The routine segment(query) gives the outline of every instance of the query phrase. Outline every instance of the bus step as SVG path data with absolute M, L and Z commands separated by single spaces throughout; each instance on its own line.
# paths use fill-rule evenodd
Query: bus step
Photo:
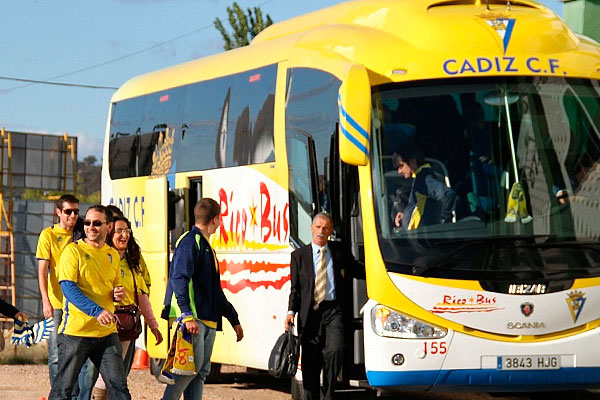
M 349 380 L 348 384 L 353 387 L 368 388 L 370 388 L 370 385 L 369 385 L 367 380 Z

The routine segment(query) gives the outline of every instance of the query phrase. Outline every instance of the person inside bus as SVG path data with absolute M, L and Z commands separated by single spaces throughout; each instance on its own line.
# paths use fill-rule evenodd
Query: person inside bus
M 351 316 L 350 308 L 352 302 L 346 279 L 353 277 L 364 278 L 364 267 L 354 259 L 351 252 L 346 249 L 338 242 L 328 241 L 333 231 L 333 221 L 329 214 L 322 212 L 314 216 L 311 228 L 312 242 L 292 252 L 291 259 L 291 286 L 288 310 L 284 325 L 286 332 L 293 327 L 296 315 L 298 315 L 298 332 L 301 338 L 302 354 L 302 374 L 305 400 L 334 399 L 334 386 L 343 364 L 344 346 L 344 327 Z M 323 369 L 323 388 L 319 388 L 321 371 Z
M 409 195 L 403 211 L 398 211 L 394 217 L 394 225 L 405 230 L 413 230 L 422 226 L 450 222 L 456 208 L 457 196 L 454 190 L 446 186 L 437 176 L 429 163 L 425 163 L 423 153 L 415 143 L 411 142 L 403 145 L 393 156 L 394 163 L 400 175 L 407 179 L 413 179 Z

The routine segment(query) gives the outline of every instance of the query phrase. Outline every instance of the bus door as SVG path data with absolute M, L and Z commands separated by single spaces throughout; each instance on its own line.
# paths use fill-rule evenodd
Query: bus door
M 350 247 L 354 257 L 364 263 L 364 243 L 362 231 L 362 223 L 359 199 L 359 191 L 358 170 L 356 166 L 352 166 L 341 161 L 339 154 L 339 130 L 337 126 L 331 137 L 330 152 L 324 170 L 326 174 L 325 181 L 325 190 L 329 205 L 328 212 L 332 215 L 334 221 L 336 240 L 340 240 L 346 245 Z M 352 286 L 352 322 L 345 330 L 346 352 L 344 359 L 343 380 L 365 380 L 364 355 L 364 347 L 362 317 L 360 311 L 367 300 L 366 283 L 364 279 L 354 278 L 346 283 Z
M 170 333 L 167 321 L 160 317 L 165 294 L 168 274 L 168 262 L 169 258 L 168 245 L 168 226 L 167 219 L 163 217 L 167 214 L 168 183 L 166 175 L 146 180 L 145 187 L 144 232 L 144 239 L 142 243 L 143 256 L 149 270 L 152 283 L 149 298 L 154 312 L 157 317 L 160 331 L 167 334 L 164 341 L 156 347 L 154 337 L 145 330 L 145 340 L 147 351 L 152 358 L 166 358 Z
M 187 213 L 186 215 L 187 229 L 188 230 L 195 224 L 194 211 L 195 204 L 202 198 L 202 182 L 201 178 L 190 179 L 189 189 L 187 197 L 187 203 L 186 207 Z
M 314 141 L 310 134 L 297 129 L 297 131 L 288 132 L 287 144 L 289 175 L 289 202 L 290 224 L 290 239 L 294 246 L 298 247 L 311 242 L 311 226 L 313 216 L 320 211 L 319 204 L 319 192 L 318 188 L 319 180 L 316 164 L 315 147 Z

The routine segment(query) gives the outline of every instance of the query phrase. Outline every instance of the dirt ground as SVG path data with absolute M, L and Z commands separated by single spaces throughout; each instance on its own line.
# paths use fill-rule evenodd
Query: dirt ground
M 213 400 L 290 400 L 289 387 L 289 382 L 280 382 L 271 377 L 245 373 L 245 368 L 224 366 L 222 380 L 217 384 L 207 384 L 205 388 L 204 399 Z M 49 395 L 50 388 L 47 365 L 0 365 L 0 400 L 9 399 L 38 400 Z M 132 370 L 128 379 L 129 389 L 134 400 L 142 400 L 149 399 L 156 400 L 161 398 L 165 386 L 160 383 L 146 370 Z
M 23 346 L 14 347 L 10 343 L 10 337 L 8 332 L 3 332 L 6 336 L 6 348 L 0 354 L 0 400 L 10 399 L 25 400 L 38 400 L 48 396 L 50 389 L 47 362 L 47 341 L 27 348 Z M 223 366 L 219 383 L 205 385 L 204 399 L 213 400 L 290 400 L 290 380 L 278 380 L 267 375 L 247 372 L 245 367 Z M 165 386 L 157 381 L 148 370 L 132 370 L 128 378 L 129 389 L 134 400 L 141 400 L 150 399 L 157 400 L 161 398 Z

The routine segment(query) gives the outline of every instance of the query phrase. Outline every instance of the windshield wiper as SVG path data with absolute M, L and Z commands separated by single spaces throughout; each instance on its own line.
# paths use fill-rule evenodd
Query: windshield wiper
M 556 236 L 554 235 L 545 234 L 543 235 L 532 235 L 528 236 L 518 235 L 500 235 L 474 239 L 469 239 L 457 241 L 451 241 L 445 242 L 442 244 L 464 243 L 448 253 L 423 264 L 413 266 L 412 271 L 414 275 L 420 275 L 429 270 L 437 267 L 448 260 L 452 257 L 466 249 L 475 245 L 484 244 L 503 242 L 508 241 L 527 240 L 541 238 L 551 238 Z

